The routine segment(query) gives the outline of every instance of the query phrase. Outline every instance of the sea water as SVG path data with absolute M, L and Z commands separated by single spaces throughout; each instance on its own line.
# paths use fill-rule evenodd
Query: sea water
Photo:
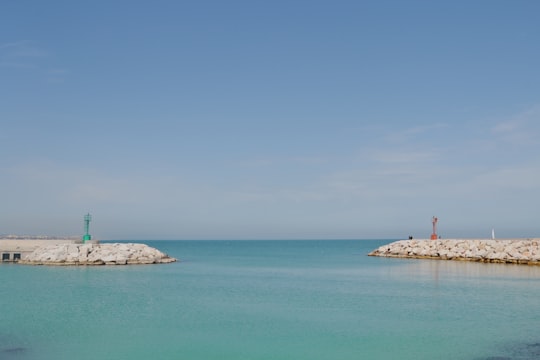
M 75 267 L 28 266 L 13 264 L 0 264 L 0 359 L 188 359 L 192 360 L 263 359 L 356 359 L 540 359 L 540 267 L 429 260 L 396 259 L 368 257 L 366 253 L 390 241 L 378 240 L 346 241 L 328 240 L 324 241 L 150 241 L 144 242 L 179 259 L 178 263 L 159 265 Z

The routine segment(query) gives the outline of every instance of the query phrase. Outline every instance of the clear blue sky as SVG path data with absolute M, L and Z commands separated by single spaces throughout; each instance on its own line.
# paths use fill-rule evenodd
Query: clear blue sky
M 92 233 L 103 239 L 219 239 L 376 238 L 429 237 L 432 215 L 438 216 L 441 237 L 490 236 L 493 226 L 497 236 L 540 237 L 540 1 L 107 1 L 3 0 L 0 5 L 0 233 L 72 235 L 82 233 L 82 217 L 88 211 L 93 214 Z

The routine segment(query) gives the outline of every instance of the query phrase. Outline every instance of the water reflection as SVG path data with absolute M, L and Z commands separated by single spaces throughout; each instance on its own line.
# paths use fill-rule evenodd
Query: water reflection
M 447 279 L 476 278 L 481 278 L 485 280 L 493 279 L 500 280 L 510 279 L 515 280 L 527 280 L 540 281 L 540 266 L 536 266 L 509 264 L 483 263 L 464 261 L 440 260 L 416 259 L 388 259 L 394 261 L 399 262 L 399 266 L 391 266 L 386 269 L 389 275 L 401 276 L 406 275 L 416 278 L 420 277 L 425 278 L 430 278 L 437 283 L 442 277 Z

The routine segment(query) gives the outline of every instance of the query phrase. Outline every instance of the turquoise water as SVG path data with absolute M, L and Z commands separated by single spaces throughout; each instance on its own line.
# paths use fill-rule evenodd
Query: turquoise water
M 183 261 L 171 264 L 140 266 L 64 267 L 27 266 L 10 264 L 0 264 L 0 359 L 237 359 L 470 359 L 540 359 L 540 267 L 441 261 L 374 258 L 365 254 L 388 241 L 151 241 L 145 242 Z

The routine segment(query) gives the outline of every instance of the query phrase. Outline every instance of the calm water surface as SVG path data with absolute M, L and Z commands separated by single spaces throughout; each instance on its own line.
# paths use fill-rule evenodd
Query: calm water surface
M 29 266 L 0 264 L 0 359 L 190 359 L 194 360 L 231 359 L 345 359 L 540 359 L 540 267 L 442 261 L 391 259 L 367 257 L 368 252 L 389 241 L 378 240 L 348 241 L 151 241 L 145 242 L 183 261 L 173 264 L 140 266 L 64 267 Z

